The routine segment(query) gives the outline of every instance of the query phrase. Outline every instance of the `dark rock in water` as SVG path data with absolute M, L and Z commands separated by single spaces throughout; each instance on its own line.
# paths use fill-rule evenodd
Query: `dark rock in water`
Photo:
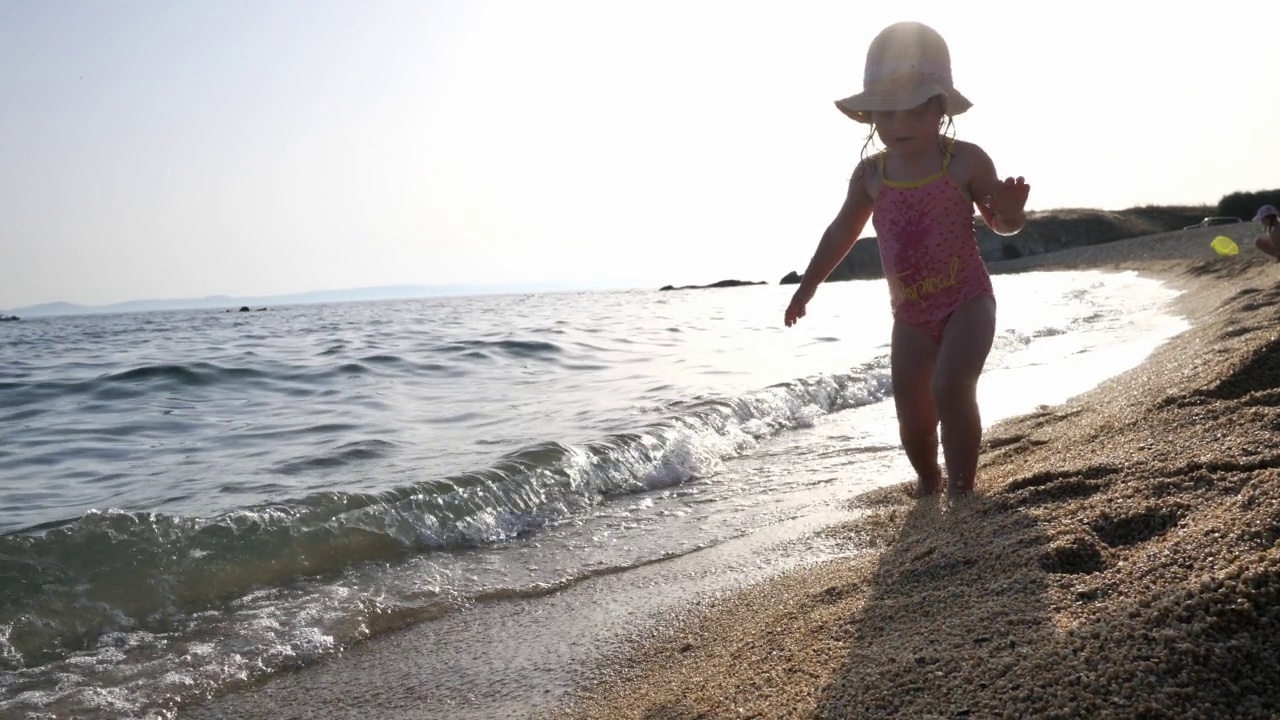
M 20 320 L 19 316 L 0 315 L 0 321 L 16 321 Z
M 780 280 L 778 284 L 782 285 L 799 284 L 802 280 L 802 275 L 795 271 L 791 271 Z
M 262 308 L 260 308 L 256 311 L 260 311 L 259 312 L 268 310 L 268 308 L 264 307 Z
M 251 311 L 249 307 L 247 306 L 244 306 L 240 307 L 239 312 L 249 312 Z
M 763 281 L 753 281 L 731 280 L 720 281 L 706 285 L 701 285 L 679 286 L 667 285 L 660 288 L 659 291 L 681 290 L 694 289 L 707 289 L 759 285 L 768 284 Z

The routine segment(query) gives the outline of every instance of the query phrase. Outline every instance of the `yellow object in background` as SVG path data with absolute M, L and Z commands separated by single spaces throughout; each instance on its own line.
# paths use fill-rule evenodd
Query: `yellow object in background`
M 1220 255 L 1236 255 L 1239 251 L 1238 247 L 1232 239 L 1226 236 L 1218 236 L 1211 241 L 1211 245 Z

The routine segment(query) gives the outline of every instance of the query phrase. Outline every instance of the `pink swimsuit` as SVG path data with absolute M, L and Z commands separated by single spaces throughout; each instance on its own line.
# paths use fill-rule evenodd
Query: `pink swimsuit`
M 881 186 L 874 200 L 873 217 L 884 272 L 889 284 L 891 305 L 895 319 L 919 328 L 937 344 L 952 313 L 968 300 L 984 295 L 993 296 L 993 287 L 975 237 L 972 203 L 945 173 L 952 156 L 949 151 L 945 155 L 941 171 L 919 181 L 908 183 L 891 181 L 884 177 L 884 155 L 879 160 Z

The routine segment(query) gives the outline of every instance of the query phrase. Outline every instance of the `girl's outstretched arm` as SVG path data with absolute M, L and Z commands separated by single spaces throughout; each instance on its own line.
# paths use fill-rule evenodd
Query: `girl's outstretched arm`
M 970 193 L 987 225 L 999 235 L 1013 235 L 1020 231 L 1025 223 L 1025 205 L 1030 189 L 1023 177 L 1000 179 L 989 156 L 977 145 L 969 145 L 973 152 L 973 173 L 970 183 Z
M 848 192 L 840 211 L 824 233 L 805 271 L 787 313 L 787 326 L 793 324 L 795 320 L 804 315 L 804 307 L 813 296 L 818 286 L 827 278 L 850 251 L 871 216 L 873 203 L 868 187 L 870 161 L 864 160 L 857 165 L 849 184 Z

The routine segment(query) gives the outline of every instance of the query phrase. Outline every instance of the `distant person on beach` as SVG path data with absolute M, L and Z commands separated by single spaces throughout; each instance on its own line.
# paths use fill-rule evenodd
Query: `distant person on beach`
M 949 48 L 934 29 L 914 21 L 890 25 L 872 41 L 866 57 L 863 92 L 836 102 L 837 108 L 854 120 L 870 126 L 862 158 L 853 172 L 842 208 L 825 232 L 784 315 L 787 328 L 806 315 L 806 307 L 820 285 L 849 252 L 870 218 L 876 231 L 894 319 L 891 343 L 891 375 L 901 441 L 917 476 L 916 497 L 942 492 L 942 473 L 938 463 L 939 423 L 949 498 L 966 494 L 974 488 L 982 429 L 976 395 L 977 383 L 994 338 L 996 307 L 991 280 L 975 239 L 973 205 L 996 233 L 1010 236 L 1023 228 L 1029 188 L 1022 177 L 1000 180 L 991 159 L 979 146 L 955 139 L 952 119 L 973 104 L 953 87 Z M 885 150 L 867 156 L 874 135 Z
M 1255 247 L 1261 251 L 1275 258 L 1280 262 L 1280 213 L 1273 205 L 1263 205 L 1256 213 L 1253 221 L 1261 223 L 1264 233 L 1255 239 Z

